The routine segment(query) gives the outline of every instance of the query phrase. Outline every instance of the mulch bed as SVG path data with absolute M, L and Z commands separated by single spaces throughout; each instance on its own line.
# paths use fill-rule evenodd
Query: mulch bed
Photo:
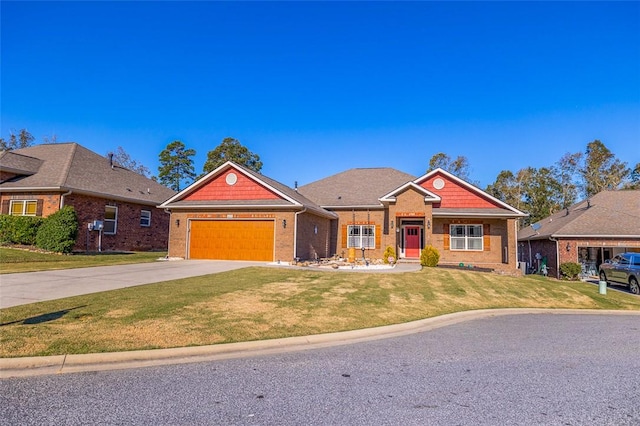
M 478 266 L 468 265 L 461 266 L 459 265 L 439 265 L 436 267 L 441 268 L 451 269 L 464 270 L 470 271 L 487 272 L 494 272 L 494 269 L 490 268 L 476 267 Z

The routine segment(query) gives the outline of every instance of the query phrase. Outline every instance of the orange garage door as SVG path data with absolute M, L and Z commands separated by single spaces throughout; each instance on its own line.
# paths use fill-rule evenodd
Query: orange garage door
M 246 260 L 265 261 L 273 261 L 274 255 L 274 221 L 234 220 L 207 221 L 199 220 L 192 220 L 190 226 L 189 256 L 192 259 Z

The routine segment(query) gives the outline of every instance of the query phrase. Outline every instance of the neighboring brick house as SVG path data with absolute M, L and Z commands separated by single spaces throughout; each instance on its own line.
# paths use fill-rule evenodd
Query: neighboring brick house
M 520 259 L 539 271 L 541 264 L 546 263 L 549 275 L 559 278 L 559 265 L 568 262 L 576 262 L 582 264 L 583 274 L 596 276 L 600 264 L 619 253 L 630 251 L 640 252 L 640 190 L 621 190 L 619 191 L 603 191 L 586 200 L 577 203 L 568 208 L 555 213 L 519 231 L 518 236 Z
M 112 160 L 91 151 L 75 143 L 60 143 L 39 145 L 0 153 L 0 205 L 2 214 L 42 216 L 46 217 L 67 205 L 73 206 L 77 214 L 80 226 L 74 250 L 80 251 L 148 250 L 167 250 L 170 214 L 156 206 L 176 193 L 162 185 L 139 174 L 114 164 Z M 102 232 L 88 228 L 95 221 L 102 221 L 104 228 Z
M 371 259 L 381 259 L 386 248 L 393 247 L 400 258 L 417 259 L 425 245 L 432 245 L 440 251 L 442 264 L 469 264 L 507 271 L 516 270 L 517 255 L 516 250 L 517 219 L 526 215 L 470 184 L 439 168 L 418 178 L 391 168 L 352 169 L 294 189 L 231 162 L 227 162 L 161 205 L 172 213 L 168 255 L 189 258 L 234 259 L 251 259 L 271 261 L 289 261 L 294 258 L 311 259 L 339 255 L 346 258 L 355 249 L 359 258 L 362 254 Z

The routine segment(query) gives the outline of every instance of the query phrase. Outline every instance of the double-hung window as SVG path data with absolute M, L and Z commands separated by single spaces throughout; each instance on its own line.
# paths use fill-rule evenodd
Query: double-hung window
M 147 210 L 141 210 L 140 222 L 140 226 L 143 227 L 149 227 L 151 224 L 151 211 Z
M 362 248 L 375 248 L 375 225 L 348 225 L 348 236 L 347 247 Z
M 450 250 L 483 251 L 483 225 L 450 225 Z
M 117 216 L 118 210 L 116 206 L 105 206 L 105 213 L 103 233 L 108 234 L 116 234 L 117 228 Z
M 37 216 L 37 200 L 11 200 L 10 205 L 10 215 L 19 216 Z

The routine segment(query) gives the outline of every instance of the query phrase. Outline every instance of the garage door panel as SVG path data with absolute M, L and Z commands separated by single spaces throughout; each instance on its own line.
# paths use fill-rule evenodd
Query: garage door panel
M 190 225 L 189 256 L 192 259 L 246 260 L 272 261 L 274 250 L 274 221 L 239 221 L 228 220 L 222 221 L 211 221 L 193 220 Z

